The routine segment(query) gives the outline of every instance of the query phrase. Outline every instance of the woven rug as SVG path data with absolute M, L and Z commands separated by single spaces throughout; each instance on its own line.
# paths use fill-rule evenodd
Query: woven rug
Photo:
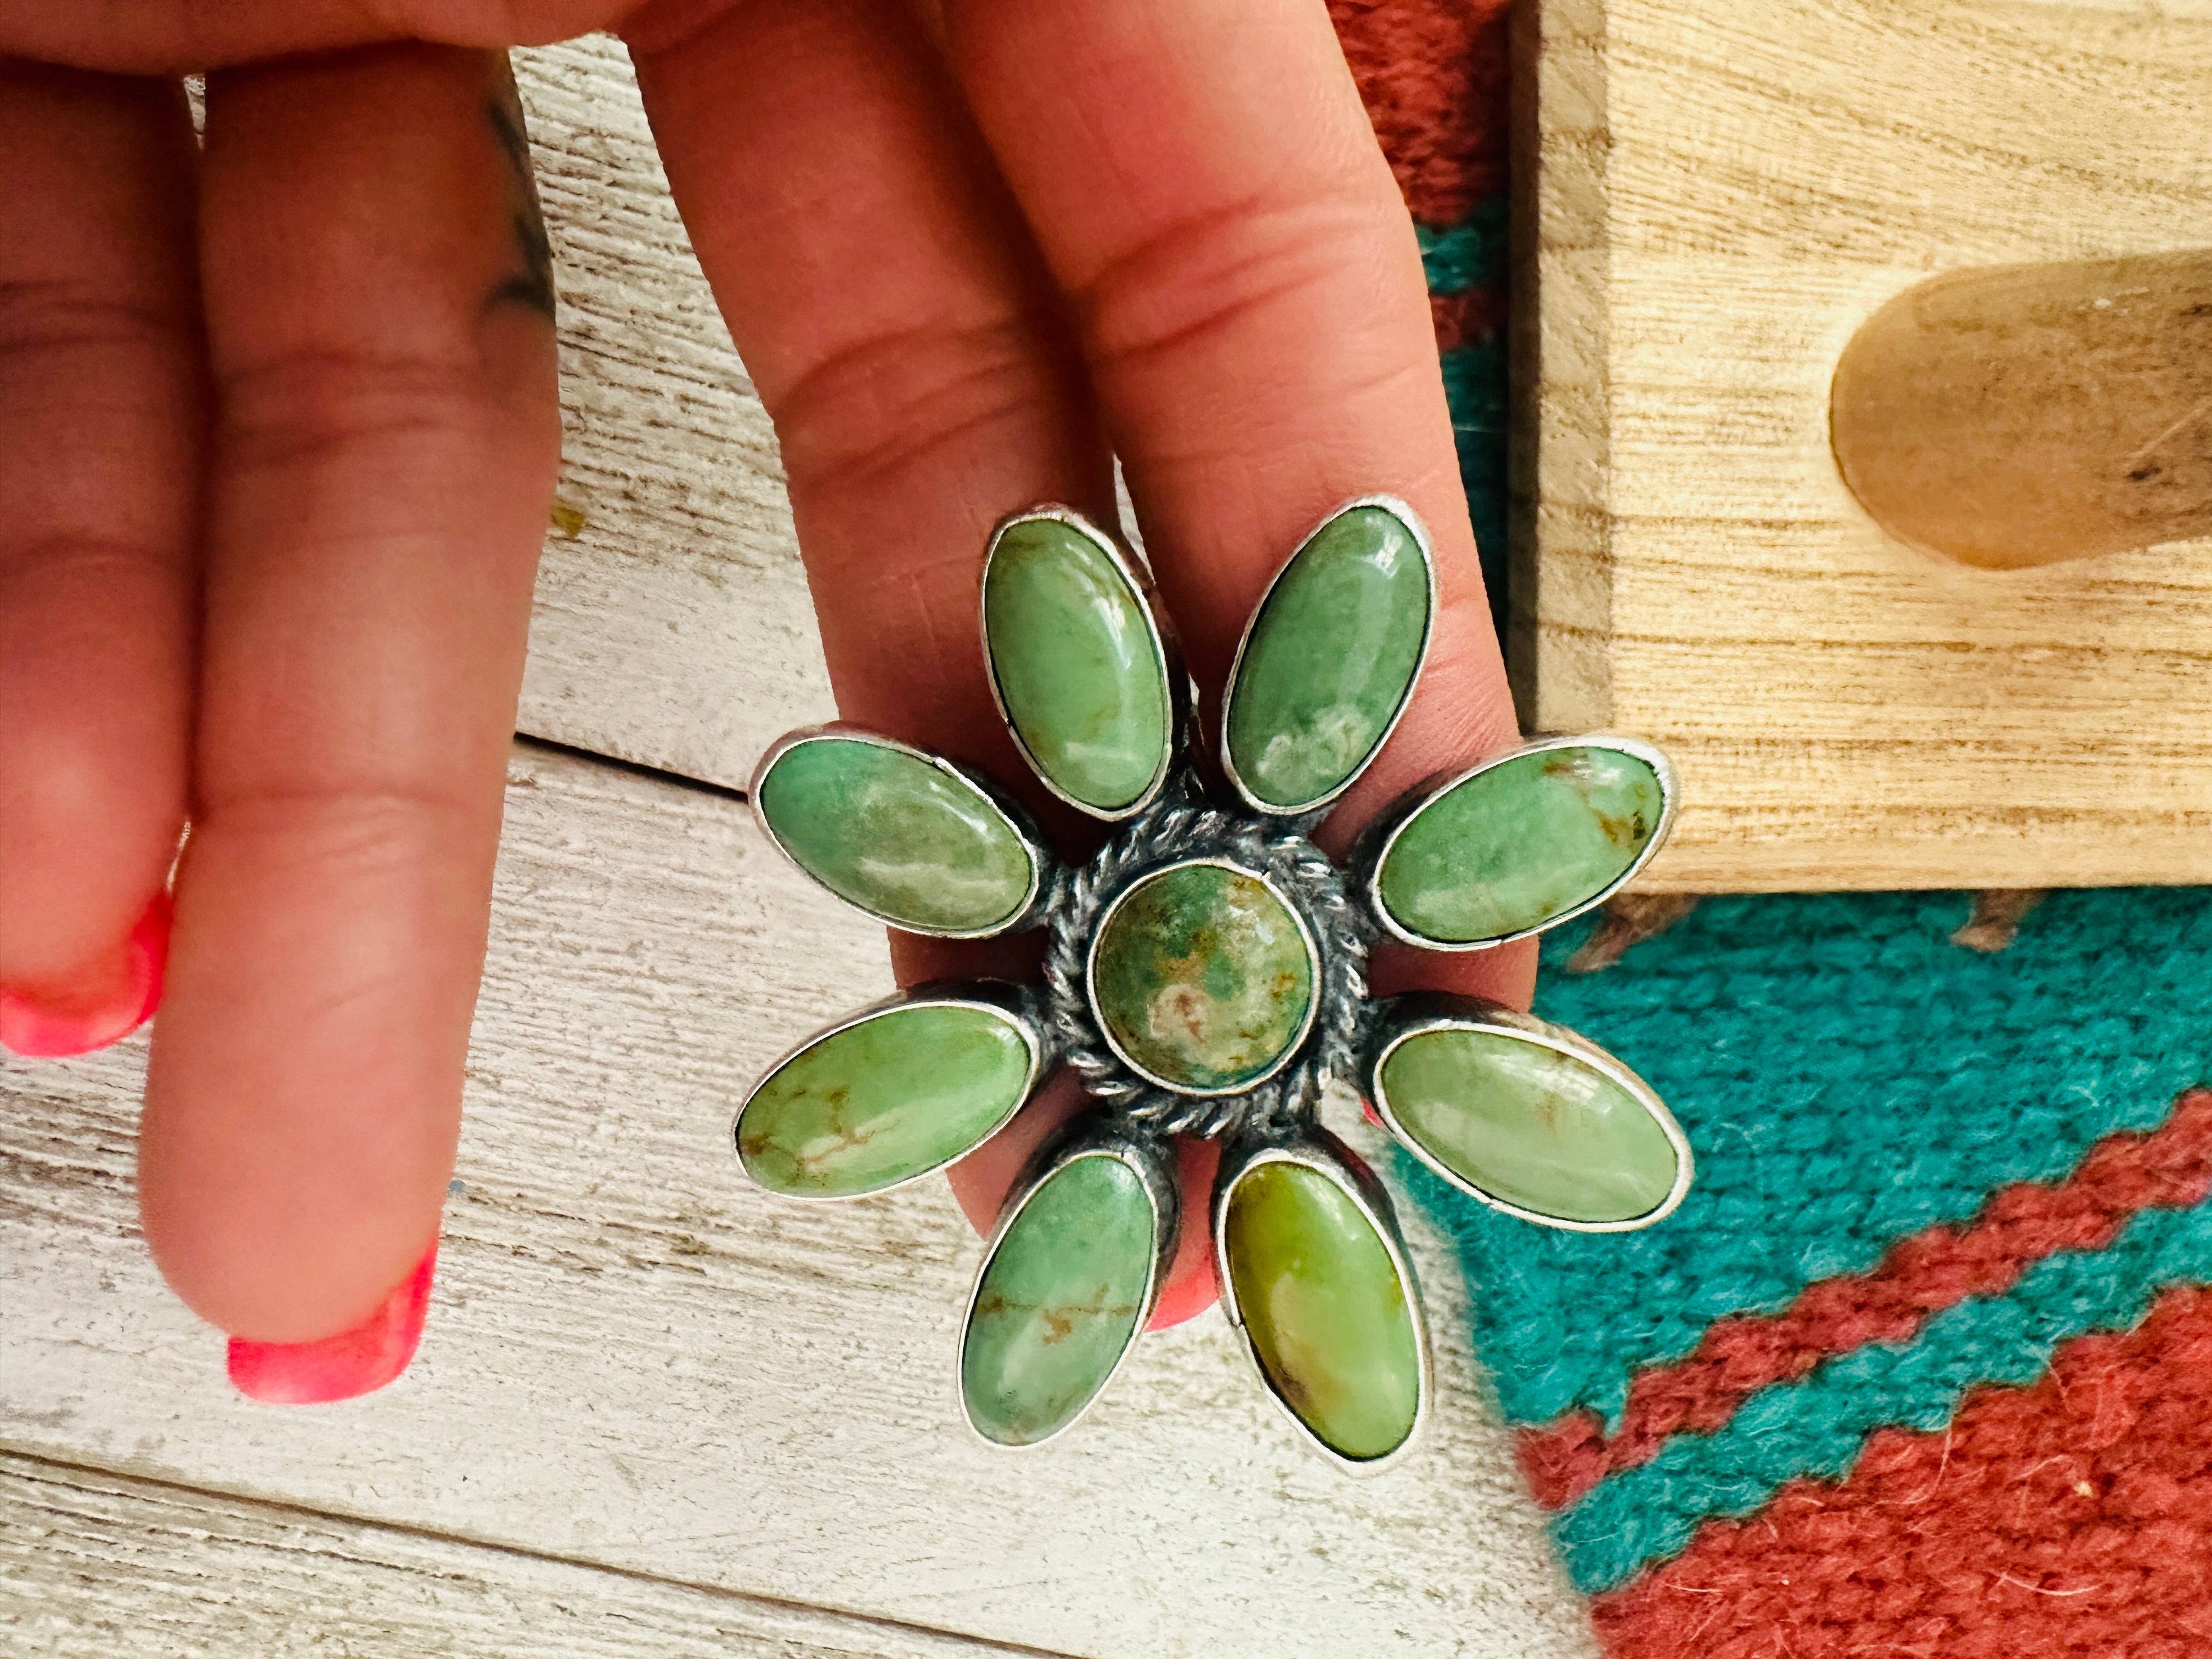
M 1458 1239 L 1475 1306 L 1475 1340 L 1571 1578 L 1589 1597 L 1600 1638 L 1623 1659 L 2201 1659 L 2212 1653 L 2212 889 L 2132 889 L 2056 894 L 2027 917 L 2009 949 L 1986 954 L 1951 942 L 1969 907 L 1956 893 L 1716 898 L 1599 975 L 1565 972 L 1588 927 L 1548 941 L 1538 1012 L 1597 1034 L 1667 1097 L 1696 1149 L 1700 1180 L 1679 1213 L 1646 1233 L 1590 1237 L 1530 1228 L 1462 1199 L 1406 1158 L 1401 1176 Z M 1505 33 L 1496 0 L 1334 0 L 1340 34 L 1419 231 L 1468 492 L 1494 596 L 1503 594 Z

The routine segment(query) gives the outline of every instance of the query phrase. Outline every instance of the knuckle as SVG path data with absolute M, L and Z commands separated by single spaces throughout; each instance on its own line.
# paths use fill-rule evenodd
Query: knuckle
M 193 321 L 185 309 L 129 295 L 89 280 L 18 278 L 0 282 L 0 356 L 14 366 L 33 356 L 88 350 L 167 353 L 191 344 Z
M 296 469 L 373 452 L 401 451 L 451 454 L 457 444 L 473 449 L 495 434 L 504 412 L 476 366 L 423 356 L 380 356 L 353 350 L 301 349 L 233 368 L 221 375 L 216 386 L 219 433 L 225 465 L 233 470 Z
M 1318 296 L 1352 280 L 1364 284 L 1376 281 L 1376 214 L 1365 194 L 1347 188 L 1293 199 L 1256 195 L 1164 228 L 1104 262 L 1072 295 L 1101 378 L 1135 371 L 1165 356 L 1199 351 L 1263 323 L 1280 311 L 1342 314 L 1340 300 Z
M 961 444 L 981 442 L 1009 425 L 1056 417 L 1066 399 L 1066 382 L 1058 351 L 1035 320 L 1017 314 L 975 325 L 930 324 L 868 336 L 822 358 L 767 401 L 781 446 L 787 477 L 793 492 L 884 487 Z

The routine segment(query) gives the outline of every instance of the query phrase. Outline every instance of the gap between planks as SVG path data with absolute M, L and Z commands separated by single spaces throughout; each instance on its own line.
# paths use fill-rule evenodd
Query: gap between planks
M 870 1618 L 581 1559 L 143 1476 L 23 1449 L 0 1438 L 0 1582 L 14 1583 L 17 1612 L 0 1614 L 0 1655 L 26 1632 L 40 1655 L 171 1659 L 179 1579 L 206 1581 L 219 1556 L 236 1553 L 243 1568 L 218 1589 L 181 1598 L 252 1630 L 255 1659 L 323 1652 L 352 1625 L 383 1641 L 404 1635 L 410 1659 L 450 1654 L 479 1659 L 1075 1659 L 1060 1650 L 994 1642 L 904 1622 Z M 452 1602 L 471 1583 L 497 1606 L 492 1629 L 458 1613 Z M 389 1572 L 410 1573 L 423 1581 L 426 1610 L 390 1593 Z M 43 1615 L 31 1612 L 30 1595 L 42 1583 L 49 1598 Z M 562 1594 L 581 1590 L 582 1615 Z M 436 1615 L 438 1625 L 405 1616 L 416 1610 Z M 557 1638 L 543 1626 L 568 1620 Z

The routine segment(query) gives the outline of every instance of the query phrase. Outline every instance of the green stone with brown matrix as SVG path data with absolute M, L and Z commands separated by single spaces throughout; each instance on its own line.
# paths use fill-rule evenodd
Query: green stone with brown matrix
M 1304 1036 L 1316 991 L 1312 946 L 1286 902 L 1258 877 L 1225 866 L 1198 862 L 1140 878 L 1113 908 L 1097 936 L 1091 959 L 1091 993 L 1109 1037 L 1123 1055 L 1169 1086 L 1205 1091 L 1235 1088 L 1262 1079 Z
M 1391 919 L 1411 933 L 1442 943 L 1467 944 L 1520 933 L 1574 909 L 1618 881 L 1644 853 L 1661 824 L 1665 798 L 1658 775 L 1650 762 L 1626 750 L 1587 744 L 1529 753 L 1480 771 L 1424 805 L 1400 831 L 1377 874 L 1377 893 Z
M 1506 1033 L 1446 1028 L 1417 1033 L 1402 1042 L 1382 1064 L 1376 1083 L 1384 1103 L 1403 1132 L 1449 1170 L 1484 1193 L 1540 1215 L 1587 1223 L 1619 1223 L 1647 1215 L 1664 1203 L 1676 1182 L 1680 1156 L 1660 1121 L 1636 1096 L 1596 1066 L 1575 1055 Z
M 1365 765 L 1410 696 L 1419 667 L 1430 622 L 1431 579 L 1426 555 L 1409 526 L 1392 511 L 1364 506 L 1340 514 L 1315 534 L 1282 571 L 1253 622 L 1229 694 L 1225 731 L 1229 755 L 1246 790 L 1260 803 L 1285 811 L 1327 799 Z
M 1061 520 L 1037 518 L 1009 525 L 994 544 L 984 584 L 983 628 L 994 679 L 1012 722 L 1039 770 L 1063 793 L 1100 811 L 1118 811 L 1142 799 L 1160 771 L 1170 739 L 1170 705 L 1166 669 L 1138 591 L 1115 559 L 1088 536 Z
M 977 1006 L 921 1003 L 889 1009 L 806 1046 L 756 1086 L 736 1125 L 739 1154 L 749 1176 L 771 1191 L 794 1196 L 842 1199 L 878 1191 L 950 1163 L 987 1138 L 1020 1104 L 1031 1069 L 1028 1043 L 1006 1015 Z
M 1055 1172 L 1030 1197 L 997 1244 L 981 1279 L 962 1348 L 962 1384 L 966 1411 L 980 1433 L 1000 1445 L 1026 1445 L 1049 1437 L 1078 1416 L 1105 1382 L 1135 1336 L 1156 1253 L 1156 1222 L 1151 1201 L 1136 1174 L 1117 1158 L 1091 1156 L 1077 1158 Z
M 862 738 L 829 736 L 797 744 L 775 760 L 759 786 L 760 808 L 780 842 L 802 868 L 840 896 L 898 926 L 930 933 L 974 933 L 1011 923 L 1022 913 L 1036 877 L 1032 855 L 1006 817 L 975 786 L 921 757 Z
M 1316 1170 L 1277 1160 L 1257 1165 L 1240 1177 L 1231 1193 L 1223 1233 L 1236 1305 L 1260 1363 L 1277 1393 L 1318 1439 L 1346 1458 L 1364 1462 L 1389 1455 L 1408 1437 L 1417 1419 L 1423 1377 L 1406 1284 L 1375 1226 L 1344 1189 Z

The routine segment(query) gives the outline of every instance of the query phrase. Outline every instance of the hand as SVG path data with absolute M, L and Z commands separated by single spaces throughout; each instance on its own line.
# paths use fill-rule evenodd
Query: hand
M 1505 746 L 1516 731 L 1468 526 L 1415 240 L 1318 0 L 951 0 L 923 18 L 895 0 L 410 1 L 95 9 L 23 0 L 0 27 L 0 163 L 10 179 L 0 260 L 6 514 L 1 614 L 0 1039 L 53 1053 L 110 1042 L 143 1016 L 161 957 L 169 866 L 188 816 L 140 1150 L 146 1236 L 178 1294 L 247 1351 L 416 1322 L 451 1162 L 536 556 L 558 460 L 550 273 L 501 46 L 615 27 L 628 39 L 672 187 L 741 354 L 776 425 L 834 684 L 845 717 L 1024 781 L 991 702 L 975 642 L 975 573 L 990 526 L 1009 510 L 1054 500 L 1112 521 L 1110 453 L 1121 457 L 1163 594 L 1210 698 L 1265 581 L 1310 524 L 1343 499 L 1381 490 L 1410 501 L 1431 527 L 1444 600 L 1421 690 L 1384 754 L 1325 826 L 1331 848 L 1415 779 Z M 1516 949 L 1453 958 L 1376 956 L 1378 991 L 1424 983 L 1525 1002 L 1534 957 Z M 953 1173 L 971 1218 L 988 1222 L 1027 1149 L 1076 1102 L 1065 1084 Z M 895 936 L 901 977 L 987 971 L 1024 945 L 955 946 Z M 1163 1297 L 1164 1323 L 1203 1308 L 1214 1289 L 1200 1229 Z M 209 70 L 204 149 L 173 76 Z M 327 1395 L 376 1385 L 405 1359 L 359 1358 Z

